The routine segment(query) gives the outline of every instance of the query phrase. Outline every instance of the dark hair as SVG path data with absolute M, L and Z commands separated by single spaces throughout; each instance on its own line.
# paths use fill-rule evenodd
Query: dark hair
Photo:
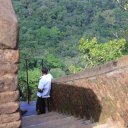
M 42 68 L 42 73 L 47 74 L 48 73 L 48 69 L 46 68 Z

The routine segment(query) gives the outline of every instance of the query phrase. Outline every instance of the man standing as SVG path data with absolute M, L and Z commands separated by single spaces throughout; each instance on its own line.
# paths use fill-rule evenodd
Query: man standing
M 42 114 L 46 112 L 45 108 L 46 106 L 46 100 L 48 105 L 48 99 L 50 98 L 51 84 L 51 80 L 53 79 L 52 75 L 48 73 L 48 69 L 47 68 L 43 68 L 42 70 L 42 74 L 41 78 L 39 82 L 37 95 L 37 99 L 36 108 L 37 114 Z

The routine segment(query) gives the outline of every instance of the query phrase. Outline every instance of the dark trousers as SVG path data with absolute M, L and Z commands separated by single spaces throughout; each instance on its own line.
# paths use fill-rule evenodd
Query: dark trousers
M 47 105 L 48 111 L 51 111 L 50 106 L 50 98 L 43 98 L 37 97 L 36 108 L 36 112 L 37 110 L 38 114 L 41 114 L 46 113 L 46 107 Z
M 46 106 L 45 103 L 44 98 L 38 97 L 37 96 L 36 109 L 36 110 L 38 114 L 42 114 L 46 112 L 45 107 Z

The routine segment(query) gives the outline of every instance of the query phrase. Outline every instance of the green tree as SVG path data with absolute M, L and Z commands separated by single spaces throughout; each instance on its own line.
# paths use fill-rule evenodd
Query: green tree
M 28 70 L 28 80 L 29 90 L 29 94 L 32 99 L 35 99 L 36 98 L 36 94 L 39 80 L 41 75 L 41 71 L 38 69 L 36 68 L 32 70 Z M 22 100 L 26 100 L 27 98 L 27 83 L 26 78 L 27 80 L 26 76 L 27 78 L 26 73 L 26 71 L 20 71 L 19 74 L 19 85 L 21 90 L 23 94 Z
M 119 6 L 125 10 L 128 10 L 128 0 L 116 0 L 116 1 L 119 5 Z
M 47 54 L 44 59 L 44 63 L 45 61 L 44 66 L 45 66 L 49 68 L 49 69 L 54 68 L 62 68 L 63 66 L 63 64 L 60 58 L 58 58 L 52 54 Z
M 50 72 L 53 76 L 54 78 L 58 78 L 64 76 L 65 76 L 65 72 L 60 68 L 52 68 L 50 71 Z
M 125 39 L 113 40 L 103 44 L 104 43 L 98 43 L 95 37 L 91 40 L 86 39 L 82 38 L 81 38 L 79 42 L 79 49 L 84 55 L 85 60 L 88 67 L 90 67 L 95 65 L 102 64 L 111 60 L 114 60 L 124 55 L 124 52 L 128 47 L 124 47 L 126 46 L 126 41 Z

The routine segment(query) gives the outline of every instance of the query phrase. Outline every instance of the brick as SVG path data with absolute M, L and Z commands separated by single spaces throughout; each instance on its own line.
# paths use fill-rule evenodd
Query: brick
M 18 30 L 18 24 L 16 16 L 12 6 L 12 4 L 10 0 L 1 0 L 0 3 L 0 29 L 1 27 L 0 32 L 0 47 L 1 49 L 10 48 L 17 48 L 17 44 Z
M 9 49 L 5 50 L 1 50 L 0 48 L 0 59 L 2 64 L 3 62 L 6 63 L 17 63 L 19 60 L 19 51 L 17 50 L 11 50 Z
M 11 90 L 9 91 L 15 91 L 17 88 L 18 82 L 17 75 L 12 74 L 8 74 L 6 75 L 5 75 L 1 77 L 0 78 L 0 92 Z
M 93 120 L 101 123 L 105 121 L 109 118 L 111 117 L 113 122 L 114 121 L 119 121 L 124 122 L 123 124 L 127 125 L 128 119 L 128 88 L 128 56 L 125 56 L 116 61 L 112 61 L 107 64 L 101 65 L 91 69 L 71 75 L 56 79 L 52 82 L 52 106 L 53 110 L 57 110 L 63 112 L 72 114 L 73 113 L 78 116 L 84 115 L 87 119 L 90 119 L 90 115 Z M 58 92 L 57 96 L 56 92 Z M 75 107 L 78 106 L 80 107 Z
M 13 73 L 11 74 L 16 74 L 18 71 L 18 67 L 19 69 L 18 64 L 15 64 L 3 63 L 0 62 L 0 77 L 4 75 L 9 73 L 9 74 Z
M 10 103 L 0 104 L 0 114 L 10 114 L 16 112 L 19 108 L 19 103 L 17 102 L 8 102 Z
M 117 66 L 120 67 L 128 66 L 128 55 L 126 56 L 124 56 L 118 60 Z
M 17 113 L 9 114 L 0 115 L 0 124 L 11 122 L 17 121 L 20 120 L 21 116 L 20 118 L 20 113 L 18 111 Z
M 0 128 L 21 128 L 21 121 L 17 121 L 9 123 L 0 124 Z
M 3 104 L 4 103 L 17 101 L 19 98 L 19 91 L 15 91 L 11 92 L 9 91 L 4 92 L 0 93 L 0 104 Z

